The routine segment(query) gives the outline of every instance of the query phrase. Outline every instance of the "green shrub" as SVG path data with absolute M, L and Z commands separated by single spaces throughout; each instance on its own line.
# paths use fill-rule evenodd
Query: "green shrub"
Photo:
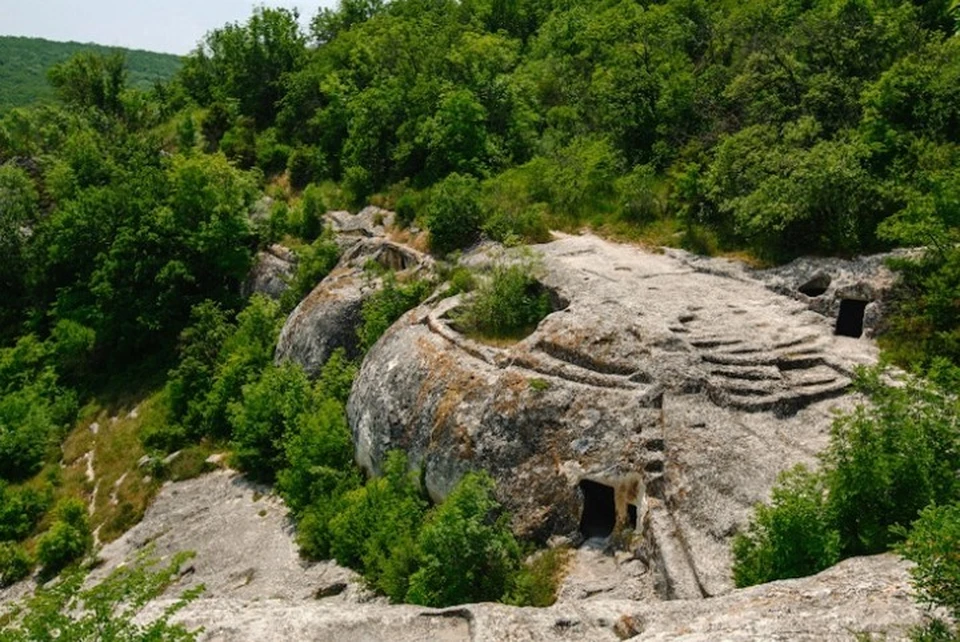
M 287 311 L 291 310 L 322 281 L 337 264 L 340 256 L 340 250 L 331 233 L 324 233 L 310 245 L 297 250 L 298 263 L 296 273 L 288 288 L 282 295 L 280 305 L 283 310 Z
M 44 576 L 52 576 L 68 565 L 82 558 L 92 546 L 92 539 L 86 506 L 79 499 L 65 499 L 55 509 L 55 519 L 49 530 L 38 538 L 36 553 L 38 561 L 43 565 Z
M 321 370 L 318 380 L 321 393 L 324 397 L 336 400 L 345 405 L 351 392 L 352 385 L 358 371 L 358 364 L 347 359 L 346 352 L 343 348 L 337 348 L 331 355 Z
M 189 631 L 180 624 L 171 624 L 169 619 L 201 593 L 202 587 L 183 592 L 177 601 L 146 623 L 140 623 L 136 616 L 147 603 L 161 595 L 182 577 L 181 568 L 189 555 L 179 554 L 174 556 L 169 565 L 156 570 L 156 562 L 142 557 L 120 566 L 98 584 L 88 585 L 86 573 L 77 571 L 65 573 L 59 582 L 39 587 L 36 592 L 0 616 L 3 626 L 0 637 L 5 642 L 35 642 L 39 640 L 84 640 L 138 642 L 196 642 L 199 631 Z
M 551 548 L 537 553 L 528 561 L 524 563 L 522 567 L 512 580 L 512 586 L 505 600 L 507 603 L 519 606 L 548 607 L 555 603 L 559 586 L 570 557 L 570 550 L 566 548 Z
M 549 295 L 533 276 L 533 268 L 528 264 L 523 265 L 495 266 L 489 279 L 482 281 L 478 288 L 457 313 L 455 321 L 464 331 L 493 339 L 508 339 L 521 337 L 530 333 L 542 319 L 553 311 Z
M 905 528 L 916 519 L 922 509 L 932 503 L 945 504 L 960 499 L 960 480 L 955 473 L 960 467 L 960 402 L 931 386 L 911 377 L 900 386 L 885 385 L 880 379 L 880 370 L 864 372 L 858 380 L 858 387 L 869 395 L 871 404 L 839 418 L 834 422 L 830 443 L 824 457 L 829 493 L 829 509 L 840 535 L 845 556 L 883 552 L 901 537 L 892 528 Z
M 40 520 L 50 507 L 52 501 L 49 489 L 45 491 L 39 491 L 29 487 L 15 490 L 0 480 L 0 541 L 22 541 L 32 534 Z
M 292 231 L 306 241 L 311 242 L 319 237 L 324 230 L 323 217 L 327 210 L 327 206 L 324 201 L 321 188 L 312 184 L 307 186 L 302 195 L 302 199 L 296 213 L 295 227 Z
M 482 216 L 479 182 L 474 177 L 452 174 L 434 187 L 425 211 L 426 224 L 429 231 L 431 248 L 441 256 L 456 250 L 468 247 L 479 239 Z
M 287 145 L 280 143 L 277 138 L 277 133 L 275 129 L 271 128 L 260 133 L 256 138 L 256 165 L 268 175 L 275 175 L 285 170 L 291 155 L 291 148 Z
M 641 223 L 653 221 L 663 215 L 664 205 L 659 195 L 660 186 L 655 168 L 650 165 L 641 165 L 636 167 L 628 174 L 617 180 L 616 185 L 620 215 L 624 219 L 634 223 Z
M 233 324 L 229 323 L 226 315 L 216 304 L 208 302 L 194 308 L 192 325 L 181 335 L 181 362 L 170 374 L 166 389 L 171 415 L 171 423 L 182 425 L 183 431 L 161 431 L 149 438 L 148 447 L 182 446 L 181 433 L 194 441 L 206 436 L 220 439 L 230 437 L 231 431 L 228 414 L 229 405 L 240 398 L 243 386 L 252 380 L 272 361 L 275 345 L 283 320 L 279 305 L 267 297 L 255 294 Z
M 955 620 L 960 623 L 960 503 L 944 506 L 930 506 L 924 509 L 912 527 L 905 541 L 898 548 L 899 553 L 916 564 L 911 570 L 912 582 L 922 602 L 947 609 Z
M 542 243 L 550 240 L 550 232 L 547 223 L 547 207 L 543 204 L 535 204 L 514 212 L 502 209 L 494 210 L 483 225 L 483 231 L 491 238 L 508 246 L 515 246 L 524 243 Z
M 419 552 L 418 568 L 410 578 L 406 598 L 409 602 L 426 606 L 440 607 L 469 602 L 497 601 L 503 599 L 520 565 L 520 549 L 509 528 L 509 520 L 493 497 L 494 483 L 487 474 L 468 473 L 442 504 L 432 511 L 416 539 Z
M 28 553 L 21 545 L 11 542 L 0 542 L 0 588 L 5 588 L 27 577 L 32 569 L 33 563 Z
M 294 514 L 302 514 L 317 497 L 327 497 L 344 486 L 346 477 L 356 477 L 353 469 L 353 445 L 343 406 L 338 400 L 328 399 L 319 404 L 317 408 L 300 416 L 295 429 L 283 439 L 286 467 L 277 475 L 277 488 Z
M 411 225 L 416 218 L 422 199 L 413 193 L 407 191 L 396 201 L 395 212 L 397 221 L 401 227 L 407 227 Z
M 431 282 L 426 280 L 418 280 L 407 283 L 399 283 L 391 272 L 384 277 L 383 287 L 364 303 L 361 311 L 362 323 L 357 331 L 361 349 L 365 352 L 370 349 L 389 327 L 407 311 L 420 304 L 430 293 L 433 286 Z
M 287 169 L 291 186 L 296 189 L 303 189 L 309 184 L 320 177 L 322 173 L 322 169 L 319 162 L 319 154 L 317 150 L 313 148 L 298 147 L 290 154 Z
M 345 496 L 360 485 L 360 479 L 358 474 L 352 485 L 346 481 L 329 494 L 316 496 L 300 517 L 297 526 L 297 542 L 300 548 L 300 554 L 307 559 L 318 561 L 331 559 L 332 555 L 331 550 L 332 537 L 330 526 L 331 520 L 345 508 Z
M 427 504 L 421 497 L 415 481 L 415 473 L 408 472 L 406 456 L 399 452 L 391 452 L 385 464 L 383 476 L 370 480 L 362 487 L 348 493 L 344 498 L 341 510 L 330 522 L 331 552 L 338 562 L 361 571 L 369 584 L 382 591 L 395 601 L 402 601 L 407 591 L 408 579 L 413 572 L 418 558 L 414 541 L 423 519 Z
M 735 583 L 739 588 L 774 580 L 800 577 L 816 573 L 840 560 L 840 536 L 832 526 L 826 507 L 825 491 L 822 477 L 799 466 L 782 474 L 772 493 L 771 505 L 758 505 L 746 531 L 735 538 L 733 546 L 734 559 L 733 572 Z
M 258 481 L 272 482 L 277 473 L 286 466 L 286 454 L 283 448 L 284 437 L 295 430 L 303 415 L 312 409 L 315 398 L 313 389 L 302 368 L 296 364 L 287 362 L 279 366 L 268 365 L 255 381 L 243 386 L 241 400 L 229 404 L 229 412 L 232 429 L 233 462 L 242 470 Z

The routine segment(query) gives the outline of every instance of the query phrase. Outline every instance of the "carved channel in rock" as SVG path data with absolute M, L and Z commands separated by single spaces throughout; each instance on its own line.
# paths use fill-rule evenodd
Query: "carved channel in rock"
M 860 338 L 863 333 L 863 324 L 865 311 L 868 301 L 849 299 L 842 299 L 840 306 L 840 310 L 838 315 L 835 333 L 840 336 L 844 336 L 856 338 Z

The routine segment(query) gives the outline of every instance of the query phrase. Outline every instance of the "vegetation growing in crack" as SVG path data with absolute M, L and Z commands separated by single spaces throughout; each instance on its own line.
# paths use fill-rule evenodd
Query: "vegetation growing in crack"
M 489 340 L 516 340 L 529 335 L 546 316 L 554 311 L 550 295 L 535 277 L 536 269 L 532 261 L 519 264 L 496 264 L 486 278 L 478 278 L 479 284 L 463 304 L 454 312 L 453 319 L 458 328 L 466 334 Z

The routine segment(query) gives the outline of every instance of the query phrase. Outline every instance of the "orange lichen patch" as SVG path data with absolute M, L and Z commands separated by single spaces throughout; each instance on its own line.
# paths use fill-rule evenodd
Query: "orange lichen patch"
M 416 234 L 412 234 L 409 229 L 401 229 L 394 227 L 387 231 L 387 238 L 391 241 L 408 246 L 420 252 L 425 253 L 429 251 L 429 234 L 425 231 L 421 231 Z
M 528 378 L 517 372 L 512 372 L 508 371 L 500 378 L 499 385 L 499 392 L 496 396 L 494 409 L 498 412 L 504 415 L 515 415 L 520 409 L 530 388 Z

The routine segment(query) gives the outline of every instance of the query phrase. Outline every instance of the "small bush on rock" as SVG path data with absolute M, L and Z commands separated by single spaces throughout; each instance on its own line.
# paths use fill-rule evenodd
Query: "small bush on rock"
M 68 565 L 82 558 L 92 546 L 92 539 L 86 506 L 80 500 L 71 498 L 60 503 L 55 511 L 55 520 L 49 530 L 40 537 L 37 543 L 37 559 L 43 566 L 44 576 L 52 576 Z
M 0 542 L 0 588 L 5 588 L 27 577 L 32 567 L 32 561 L 28 553 L 21 545 L 11 542 Z
M 902 555 L 916 564 L 911 570 L 912 582 L 922 602 L 946 608 L 955 620 L 960 622 L 960 503 L 947 506 L 931 506 L 925 509 L 913 526 L 905 542 L 897 548 Z
M 385 275 L 382 289 L 363 304 L 362 313 L 363 322 L 357 331 L 361 349 L 365 351 L 369 350 L 394 322 L 407 311 L 421 303 L 429 294 L 432 289 L 432 283 L 426 280 L 418 280 L 403 284 L 398 282 L 392 273 Z
M 333 238 L 332 234 L 326 231 L 310 245 L 297 250 L 297 271 L 289 287 L 283 294 L 281 298 L 281 308 L 285 311 L 290 311 L 325 278 L 336 265 L 340 256 L 340 250 Z
M 473 296 L 460 310 L 455 320 L 464 331 L 495 339 L 508 339 L 521 337 L 530 333 L 542 319 L 552 311 L 549 295 L 535 278 L 531 265 L 496 266 L 490 278 L 480 284 Z
M 733 546 L 735 560 L 733 570 L 735 585 L 742 587 L 767 582 L 772 580 L 806 576 L 820 571 L 837 562 L 840 556 L 840 534 L 832 527 L 826 509 L 825 489 L 821 477 L 800 466 L 783 474 L 774 488 L 771 505 L 758 505 L 746 532 L 737 536 Z
M 411 576 L 407 600 L 416 604 L 439 607 L 468 602 L 496 601 L 502 599 L 520 565 L 520 549 L 509 528 L 508 519 L 493 496 L 494 482 L 487 474 L 468 473 L 446 499 L 431 514 L 417 538 L 419 553 L 419 569 Z

